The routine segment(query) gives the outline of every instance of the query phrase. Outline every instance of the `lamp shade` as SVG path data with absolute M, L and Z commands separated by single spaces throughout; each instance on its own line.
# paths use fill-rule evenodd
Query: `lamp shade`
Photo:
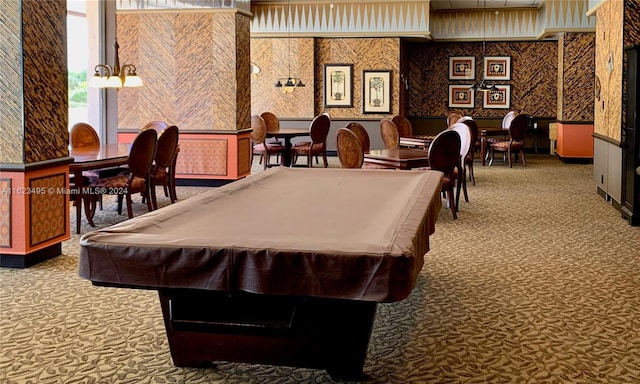
M 135 75 L 127 75 L 124 80 L 124 87 L 139 87 L 143 85 L 142 79 L 139 76 Z

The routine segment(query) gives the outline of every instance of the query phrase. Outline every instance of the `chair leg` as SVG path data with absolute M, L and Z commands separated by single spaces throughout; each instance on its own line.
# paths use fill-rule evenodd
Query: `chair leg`
M 523 166 L 527 167 L 526 166 L 525 154 L 524 149 L 520 151 L 521 155 L 522 162 Z
M 508 163 L 509 167 L 512 168 L 512 157 L 511 150 L 509 147 L 507 151 Z
M 456 214 L 457 209 L 455 205 L 454 199 L 454 195 L 453 186 L 452 186 L 448 189 L 447 194 L 449 204 L 452 214 L 454 220 L 458 219 L 457 218 L 457 212 Z
M 328 168 L 328 163 L 326 151 L 323 153 L 323 157 L 324 167 L 327 168 Z
M 156 188 L 155 184 L 152 184 L 150 187 L 151 202 L 154 210 L 158 209 L 156 193 Z
M 154 206 L 157 210 L 157 204 L 156 202 L 153 206 L 151 200 L 151 199 L 149 196 L 149 189 L 148 189 L 144 192 L 147 196 L 147 204 L 148 212 L 150 212 L 154 210 Z M 155 193 L 155 185 L 154 188 L 154 195 Z
M 133 214 L 132 203 L 131 194 L 126 194 L 126 200 L 128 217 L 129 219 L 133 218 Z M 148 203 L 149 204 L 150 204 L 149 199 L 147 199 Z M 123 195 L 119 195 L 119 197 L 121 196 Z
M 123 199 L 123 195 L 119 194 L 117 198 L 117 209 L 118 215 L 121 215 L 122 213 L 122 207 Z
M 494 158 L 494 151 L 492 147 L 490 150 L 489 166 L 491 166 L 493 164 Z
M 309 168 L 313 167 L 313 161 L 312 163 L 313 157 L 313 156 L 310 151 L 308 155 L 308 166 Z

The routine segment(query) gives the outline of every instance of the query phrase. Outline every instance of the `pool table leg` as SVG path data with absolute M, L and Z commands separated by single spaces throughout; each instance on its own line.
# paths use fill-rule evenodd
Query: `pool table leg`
M 361 378 L 376 311 L 377 303 L 353 300 L 344 300 L 303 297 L 258 295 L 239 292 L 222 292 L 170 289 L 162 289 L 159 293 L 167 335 L 173 361 L 176 366 L 203 367 L 211 366 L 214 361 L 227 361 L 325 369 L 334 380 L 357 380 Z

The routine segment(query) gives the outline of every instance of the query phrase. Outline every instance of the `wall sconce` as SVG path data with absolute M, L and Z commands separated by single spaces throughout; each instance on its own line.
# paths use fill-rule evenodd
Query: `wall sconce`
M 106 64 L 97 64 L 94 69 L 94 74 L 89 80 L 89 87 L 106 88 L 136 87 L 139 87 L 143 85 L 142 79 L 136 74 L 136 67 L 132 64 L 124 64 L 121 68 L 119 61 L 119 53 L 118 55 L 119 46 L 116 39 L 114 43 L 115 58 L 114 56 L 114 66 L 112 67 Z

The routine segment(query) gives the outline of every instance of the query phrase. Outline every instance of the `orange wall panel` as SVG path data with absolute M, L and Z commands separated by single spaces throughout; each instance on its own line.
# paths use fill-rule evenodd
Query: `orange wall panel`
M 556 153 L 563 158 L 593 158 L 594 148 L 593 138 L 594 124 L 566 124 L 557 122 L 557 148 Z

